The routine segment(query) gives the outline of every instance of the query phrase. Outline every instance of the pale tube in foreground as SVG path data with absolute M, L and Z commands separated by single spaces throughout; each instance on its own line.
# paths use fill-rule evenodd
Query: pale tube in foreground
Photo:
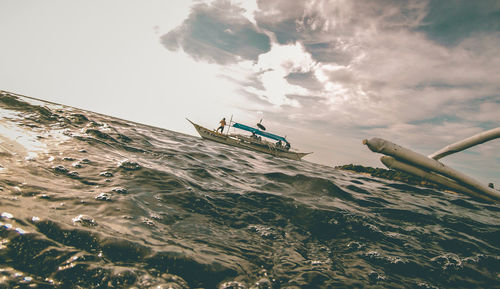
M 443 164 L 440 162 L 386 140 L 379 138 L 372 138 L 368 140 L 363 140 L 363 144 L 368 146 L 370 150 L 393 157 L 399 161 L 424 169 L 441 174 L 462 184 L 473 190 L 486 194 L 489 197 L 500 200 L 500 192 L 490 188 L 482 184 L 476 180 Z
M 487 201 L 494 202 L 493 199 L 483 194 L 480 194 L 466 187 L 461 185 L 456 182 L 441 175 L 436 174 L 399 161 L 390 156 L 382 156 L 381 161 L 386 167 L 390 169 L 394 169 L 408 173 L 447 187 L 452 190 L 465 193 L 470 195 Z

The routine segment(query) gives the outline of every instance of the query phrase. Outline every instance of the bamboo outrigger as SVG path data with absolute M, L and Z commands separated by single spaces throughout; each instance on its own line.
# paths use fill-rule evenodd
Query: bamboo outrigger
M 500 191 L 494 189 L 492 184 L 488 186 L 482 184 L 476 180 L 464 174 L 449 167 L 438 161 L 442 157 L 458 152 L 493 139 L 500 138 L 500 127 L 498 127 L 478 134 L 447 146 L 428 156 L 423 155 L 383 139 L 379 138 L 363 139 L 363 144 L 367 145 L 371 151 L 386 154 L 381 157 L 381 161 L 387 168 L 400 170 L 415 175 L 436 183 L 443 185 L 453 190 L 461 192 L 489 201 L 493 201 L 500 202 Z
M 305 156 L 312 153 L 304 153 L 296 151 L 290 149 L 290 145 L 286 138 L 248 126 L 238 123 L 230 122 L 229 127 L 237 128 L 245 131 L 252 132 L 251 136 L 239 134 L 220 133 L 214 130 L 211 130 L 195 123 L 188 119 L 187 119 L 195 128 L 202 138 L 229 145 L 268 154 L 278 157 L 286 158 L 296 160 L 300 160 Z M 263 137 L 278 141 L 277 143 L 274 143 L 261 138 Z

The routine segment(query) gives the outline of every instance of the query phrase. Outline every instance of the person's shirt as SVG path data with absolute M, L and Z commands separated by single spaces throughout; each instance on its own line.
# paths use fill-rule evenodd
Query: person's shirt
M 221 126 L 225 126 L 226 124 L 225 120 L 224 119 L 220 121 Z

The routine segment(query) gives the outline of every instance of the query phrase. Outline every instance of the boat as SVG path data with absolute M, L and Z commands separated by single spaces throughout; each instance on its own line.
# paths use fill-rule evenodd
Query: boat
M 264 131 L 258 128 L 256 128 L 239 123 L 230 121 L 228 128 L 228 133 L 220 133 L 215 130 L 209 129 L 193 122 L 186 118 L 195 128 L 202 138 L 232 146 L 269 154 L 276 157 L 286 158 L 294 160 L 300 160 L 312 152 L 305 153 L 296 151 L 290 148 L 290 144 L 284 137 Z M 252 133 L 251 135 L 237 134 L 229 134 L 229 129 L 231 127 Z M 263 127 L 261 123 L 258 127 Z M 276 143 L 269 140 L 277 141 Z

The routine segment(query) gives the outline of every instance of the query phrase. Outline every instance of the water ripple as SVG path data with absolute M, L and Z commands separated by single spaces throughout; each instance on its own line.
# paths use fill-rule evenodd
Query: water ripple
M 206 141 L 190 136 L 75 109 L 30 102 L 21 98 L 1 93 L 0 108 L 7 113 L 2 122 L 10 131 L 34 134 L 40 149 L 35 157 L 27 158 L 29 149 L 23 143 L 8 139 L 9 151 L 0 151 L 0 257 L 2 264 L 0 271 L 0 288 L 321 288 L 498 288 L 500 272 L 500 209 L 498 205 L 482 202 L 468 197 L 350 173 L 311 163 L 279 159 Z

